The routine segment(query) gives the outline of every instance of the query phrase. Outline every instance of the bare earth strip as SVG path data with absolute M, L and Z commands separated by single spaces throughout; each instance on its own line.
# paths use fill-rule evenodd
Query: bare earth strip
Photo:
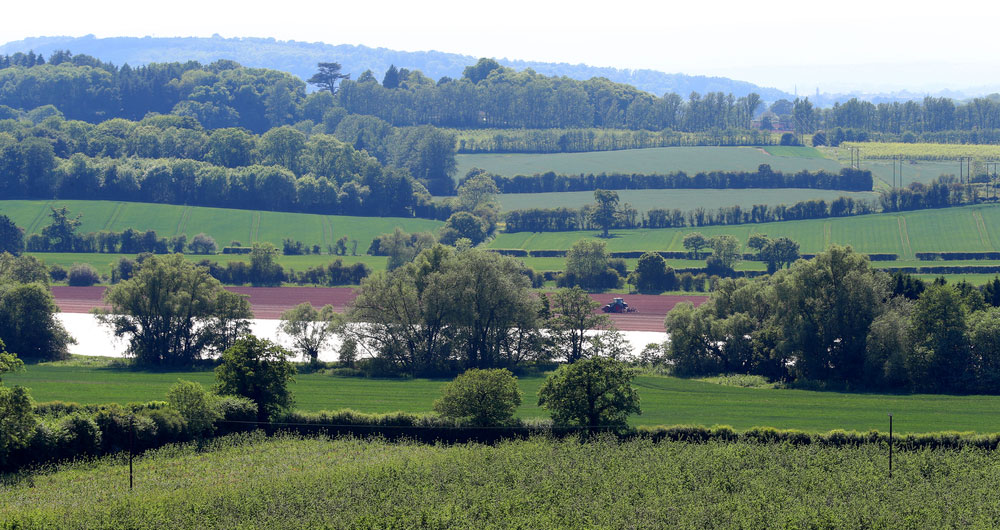
M 343 311 L 355 297 L 354 288 L 306 287 L 226 287 L 231 291 L 248 296 L 256 319 L 279 319 L 282 312 L 303 302 L 308 302 L 317 307 L 330 304 L 338 311 Z M 638 312 L 625 314 L 611 314 L 611 318 L 617 328 L 624 331 L 639 331 L 664 332 L 664 317 L 678 303 L 688 301 L 698 306 L 706 300 L 707 296 L 647 295 L 625 295 L 625 300 Z M 103 302 L 104 286 L 82 287 L 54 286 L 51 289 L 61 313 L 88 313 L 94 308 L 108 308 Z M 609 294 L 590 294 L 593 299 L 604 305 L 617 295 Z

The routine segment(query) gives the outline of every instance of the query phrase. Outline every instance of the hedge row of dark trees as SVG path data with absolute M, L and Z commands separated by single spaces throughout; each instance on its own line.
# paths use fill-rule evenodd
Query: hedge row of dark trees
M 912 183 L 906 187 L 894 189 L 882 194 L 877 204 L 842 196 L 829 202 L 819 199 L 798 202 L 792 205 L 755 205 L 746 210 L 739 206 L 721 207 L 714 211 L 701 208 L 685 212 L 679 209 L 651 209 L 642 214 L 618 216 L 613 226 L 617 229 L 638 228 L 668 228 L 759 223 L 863 215 L 872 213 L 937 208 L 975 203 L 978 199 L 971 185 L 958 183 L 954 177 L 944 176 L 929 183 Z M 589 230 L 602 228 L 592 220 L 593 205 L 587 205 L 579 209 L 567 208 L 538 208 L 510 211 L 505 214 L 506 232 L 535 232 Z
M 326 135 L 325 130 L 313 131 L 311 126 L 274 128 L 261 135 L 254 135 L 243 129 L 229 128 L 206 131 L 194 119 L 175 116 L 151 115 L 138 122 L 114 119 L 95 125 L 80 121 L 65 121 L 54 107 L 48 107 L 51 115 L 36 123 L 26 120 L 0 120 L 0 170 L 5 176 L 0 182 L 0 190 L 14 195 L 51 193 L 58 184 L 53 171 L 66 161 L 85 157 L 190 160 L 230 169 L 264 166 L 279 166 L 297 177 L 328 178 L 340 187 L 350 182 L 378 178 L 391 167 L 408 172 L 435 194 L 446 195 L 454 192 L 452 176 L 455 166 L 454 136 L 430 127 L 396 129 L 373 117 L 354 116 L 340 121 Z
M 371 273 L 371 269 L 363 263 L 346 264 L 339 258 L 326 265 L 317 265 L 303 271 L 287 270 L 276 261 L 277 251 L 269 245 L 254 245 L 250 254 L 250 262 L 230 261 L 223 264 L 209 259 L 200 260 L 197 265 L 206 269 L 209 275 L 223 284 L 232 285 L 277 286 L 286 283 L 306 284 L 328 286 L 357 285 Z M 135 259 L 123 257 L 111 267 L 111 282 L 116 283 L 131 279 L 145 261 L 154 255 L 149 253 L 141 253 Z
M 700 172 L 691 176 L 682 171 L 668 174 L 600 174 L 558 175 L 553 172 L 528 176 L 522 175 L 512 176 L 490 175 L 501 193 L 534 193 L 605 190 L 644 189 L 733 189 L 756 188 L 791 188 L 824 189 L 851 191 L 872 191 L 873 179 L 870 171 L 843 167 L 838 174 L 822 171 L 812 172 L 804 170 L 794 174 L 788 174 L 772 170 L 769 164 L 761 164 L 756 171 L 722 171 Z M 466 178 L 478 174 L 480 170 L 473 169 Z
M 71 118 L 95 122 L 118 117 L 136 120 L 151 112 L 193 117 L 208 128 L 241 127 L 260 133 L 275 127 L 308 120 L 319 125 L 336 105 L 351 114 L 375 115 L 395 125 L 432 125 L 461 128 L 611 128 L 641 130 L 709 131 L 742 130 L 736 137 L 750 135 L 752 119 L 760 113 L 762 103 L 757 93 L 740 98 L 716 92 L 683 96 L 669 93 L 660 97 L 600 77 L 584 81 L 540 75 L 530 70 L 518 72 L 485 58 L 466 69 L 462 78 L 431 80 L 418 71 L 402 69 L 387 72 L 381 83 L 371 71 L 341 81 L 337 95 L 335 83 L 326 85 L 330 90 L 307 95 L 304 82 L 286 72 L 246 67 L 224 59 L 205 66 L 197 62 L 152 64 L 143 67 L 117 66 L 88 56 L 59 51 L 48 59 L 25 54 L 0 57 L 0 105 L 25 110 L 53 104 Z M 827 109 L 815 109 L 808 98 L 776 101 L 769 110 L 802 133 L 839 128 L 881 134 L 944 134 L 937 140 L 960 141 L 987 141 L 1000 135 L 1000 103 L 993 98 L 976 98 L 964 103 L 945 98 L 926 97 L 923 101 L 872 103 L 855 98 Z
M 883 192 L 879 200 L 881 210 L 889 212 L 947 207 L 973 203 L 978 200 L 973 186 L 960 183 L 956 177 L 945 175 L 926 183 L 914 182 L 902 188 L 896 188 Z
M 46 158 L 44 165 L 32 166 L 12 158 L 0 158 L 0 194 L 7 198 L 114 200 L 284 211 L 351 215 L 447 218 L 450 213 L 448 203 L 434 203 L 425 187 L 403 170 L 383 167 L 373 161 L 366 163 L 359 174 L 350 176 L 342 185 L 336 179 L 307 175 L 300 177 L 280 166 L 255 165 L 233 169 L 185 159 L 92 158 L 77 154 L 66 160 Z M 0 144 L 0 156 L 5 152 Z
M 612 225 L 613 229 L 646 228 L 668 228 L 757 223 L 825 218 L 835 216 L 863 215 L 875 212 L 874 205 L 865 201 L 856 200 L 849 197 L 842 197 L 828 203 L 820 199 L 801 201 L 790 206 L 782 205 L 755 205 L 748 211 L 739 206 L 722 207 L 714 211 L 701 208 L 685 212 L 681 210 L 651 209 L 643 214 L 619 217 Z M 536 232 L 590 230 L 601 229 L 600 225 L 594 222 L 590 213 L 594 209 L 590 204 L 578 209 L 562 207 L 549 209 L 539 208 L 509 211 L 505 215 L 505 232 L 531 231 Z
M 1000 133 L 1000 101 L 992 97 L 974 98 L 966 102 L 958 102 L 949 98 L 927 96 L 921 102 L 915 101 L 884 103 L 877 104 L 853 98 L 843 103 L 837 103 L 831 108 L 819 111 L 819 127 L 830 129 L 837 127 L 880 133 L 901 133 L 910 132 L 915 134 L 944 133 L 945 138 L 961 131 L 982 133 L 988 131 L 991 136 Z
M 946 285 L 940 282 L 920 287 L 871 268 L 869 260 L 849 248 L 834 247 L 808 261 L 798 261 L 788 269 L 758 280 L 722 280 L 709 301 L 698 308 L 682 303 L 669 314 L 665 323 L 670 337 L 668 356 L 679 375 L 730 373 L 760 374 L 771 379 L 832 386 L 836 388 L 902 388 L 922 391 L 997 393 L 1000 389 L 1000 311 L 981 291 L 968 284 Z
M 458 134 L 457 148 L 459 153 L 547 153 L 605 151 L 633 149 L 692 146 L 763 146 L 776 144 L 776 139 L 771 132 L 754 129 L 714 129 L 692 133 L 683 133 L 667 129 L 659 131 L 616 129 L 528 129 L 466 130 Z

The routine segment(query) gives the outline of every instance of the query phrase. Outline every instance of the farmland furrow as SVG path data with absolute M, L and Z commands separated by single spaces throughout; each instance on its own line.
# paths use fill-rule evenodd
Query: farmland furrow
M 37 227 L 41 220 L 45 217 L 45 212 L 49 209 L 47 208 L 51 205 L 51 201 L 48 201 L 40 207 L 38 212 L 30 224 L 28 228 L 25 233 L 28 234 L 37 233 Z
M 261 216 L 259 211 L 254 211 L 251 216 L 250 239 L 251 244 L 257 241 L 259 233 Z
M 898 222 L 902 254 L 907 257 L 912 258 L 914 254 L 911 248 L 907 228 L 905 217 L 900 216 L 896 218 Z
M 183 234 L 187 224 L 191 210 L 191 206 L 184 206 L 174 236 L 178 235 Z
M 976 211 L 972 211 L 974 217 L 979 235 L 985 249 L 989 251 L 993 250 L 990 240 L 985 222 L 980 212 Z
M 117 220 L 121 213 L 125 205 L 125 202 L 119 202 L 108 218 L 104 226 L 104 230 L 111 231 L 114 224 Z

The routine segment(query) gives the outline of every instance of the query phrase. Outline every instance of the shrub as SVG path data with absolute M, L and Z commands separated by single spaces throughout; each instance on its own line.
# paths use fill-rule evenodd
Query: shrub
M 97 271 L 89 264 L 86 263 L 82 264 L 74 264 L 71 268 L 68 274 L 69 281 L 69 285 L 74 286 L 91 286 L 100 282 L 100 277 Z
M 443 417 L 452 419 L 468 421 L 475 426 L 490 426 L 507 425 L 512 423 L 514 414 L 522 399 L 517 383 L 517 379 L 508 369 L 470 369 L 442 387 L 442 396 L 433 403 L 434 410 Z
M 50 278 L 54 281 L 62 281 L 67 279 L 68 273 L 65 268 L 57 264 L 55 264 L 50 267 L 49 272 Z
M 68 457 L 94 455 L 98 454 L 101 448 L 101 433 L 95 420 L 82 414 L 76 414 L 65 417 L 58 425 L 56 435 L 58 439 L 59 453 Z
M 198 383 L 180 380 L 169 389 L 167 398 L 171 408 L 181 415 L 184 421 L 185 429 L 191 436 L 198 438 L 211 433 L 214 429 L 214 425 L 217 420 L 221 419 L 221 415 L 213 402 L 213 396 Z

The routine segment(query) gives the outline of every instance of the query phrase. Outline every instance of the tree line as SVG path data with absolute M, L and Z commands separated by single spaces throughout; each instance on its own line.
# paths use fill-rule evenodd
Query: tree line
M 74 55 L 66 51 L 54 52 L 47 63 L 13 64 L 0 69 L 0 106 L 26 110 L 52 104 L 71 119 L 95 122 L 116 118 L 139 120 L 149 113 L 172 114 L 193 117 L 208 128 L 241 127 L 260 133 L 272 128 L 297 122 L 306 114 L 306 84 L 293 75 L 275 70 L 244 67 L 232 61 L 221 60 L 205 66 L 193 60 L 183 63 L 153 63 L 142 67 L 118 66 L 84 55 Z
M 875 213 L 875 205 L 869 202 L 848 197 L 841 197 L 830 202 L 820 199 L 801 201 L 791 205 L 754 205 L 748 210 L 738 205 L 711 210 L 700 207 L 694 210 L 684 211 L 677 209 L 650 209 L 642 214 L 627 204 L 621 206 L 619 215 L 607 227 L 611 229 L 697 227 L 703 226 L 745 224 L 825 218 L 837 216 L 861 215 Z M 537 208 L 507 211 L 504 216 L 506 232 L 547 232 L 603 229 L 605 225 L 595 222 L 592 214 L 594 205 L 586 205 L 578 209 L 565 207 L 553 208 Z
M 971 139 L 976 143 L 994 143 L 1000 131 L 1000 101 L 994 96 L 976 98 L 963 102 L 948 98 L 927 96 L 921 101 L 871 103 L 857 98 L 835 103 L 831 108 L 815 108 L 808 98 L 799 98 L 793 101 L 781 100 L 772 104 L 769 113 L 762 118 L 769 123 L 771 114 L 788 129 L 800 134 L 810 134 L 817 131 L 834 132 L 828 138 L 833 146 L 843 141 L 873 141 L 890 139 L 912 142 L 917 140 L 946 143 L 963 143 Z
M 80 155 L 90 158 L 110 159 L 189 160 L 229 169 L 257 166 L 273 166 L 283 168 L 297 177 L 327 178 L 341 187 L 350 182 L 381 177 L 380 173 L 393 170 L 408 172 L 434 193 L 440 195 L 453 194 L 454 137 L 431 127 L 396 129 L 375 118 L 354 117 L 338 121 L 331 129 L 302 127 L 305 131 L 287 126 L 277 127 L 257 136 L 241 128 L 206 130 L 195 119 L 166 115 L 150 115 L 138 122 L 114 119 L 95 124 L 64 119 L 55 107 L 45 107 L 42 115 L 15 120 L 0 120 L 0 167 L 5 177 L 0 182 L 0 189 L 13 195 L 33 193 L 42 194 L 58 191 L 53 172 L 59 165 Z
M 839 173 L 832 173 L 822 170 L 811 172 L 806 169 L 792 175 L 772 170 L 769 164 L 761 164 L 756 171 L 722 171 L 700 172 L 690 176 L 682 171 L 666 174 L 631 174 L 613 173 L 565 175 L 548 172 L 543 174 L 507 176 L 490 175 L 501 193 L 544 193 L 578 191 L 638 189 L 733 189 L 756 188 L 790 188 L 829 189 L 849 191 L 872 191 L 873 179 L 870 171 L 851 168 L 842 168 Z M 483 172 L 473 168 L 465 179 Z
M 34 154 L 35 146 L 24 143 L 4 146 L 0 136 L 0 191 L 6 198 L 114 200 L 312 213 L 379 216 L 448 218 L 447 203 L 434 204 L 427 189 L 404 170 L 384 167 L 373 161 L 363 163 L 358 174 L 347 176 L 343 182 L 333 178 L 308 174 L 298 177 L 291 171 L 278 165 L 255 165 L 231 168 L 185 159 L 105 158 L 77 154 L 67 159 L 54 158 L 42 145 L 40 157 L 28 159 L 17 155 L 23 153 Z
M 633 149 L 691 146 L 763 146 L 776 144 L 778 139 L 772 132 L 756 129 L 717 129 L 695 132 L 683 132 L 666 129 L 658 131 L 619 129 L 587 129 L 477 129 L 451 130 L 457 136 L 457 149 L 459 153 L 545 153 L 607 151 Z
M 665 324 L 670 337 L 667 356 L 678 375 L 730 373 L 758 374 L 774 380 L 845 388 L 895 388 L 937 392 L 972 392 L 995 393 L 1000 386 L 1000 359 L 996 345 L 1000 337 L 999 281 L 979 290 L 966 283 L 947 285 L 942 281 L 926 286 L 918 280 L 897 278 L 871 268 L 868 259 L 848 248 L 834 246 L 809 261 L 801 260 L 771 276 L 754 280 L 740 279 L 722 280 L 708 302 L 697 308 L 683 303 L 670 312 Z
M 595 205 L 591 204 L 578 208 L 534 208 L 508 211 L 504 215 L 506 232 L 543 232 L 588 230 L 609 228 L 618 229 L 643 228 L 671 228 L 745 224 L 864 215 L 873 213 L 936 208 L 973 204 L 980 200 L 972 185 L 960 183 L 953 176 L 943 176 L 928 183 L 913 182 L 904 188 L 897 188 L 883 193 L 877 201 L 866 201 L 843 196 L 828 202 L 822 199 L 812 199 L 788 205 L 753 205 L 749 210 L 737 205 L 710 210 L 700 207 L 689 211 L 653 208 L 641 214 L 627 203 L 618 207 L 617 212 L 607 223 L 597 223 L 594 215 Z

